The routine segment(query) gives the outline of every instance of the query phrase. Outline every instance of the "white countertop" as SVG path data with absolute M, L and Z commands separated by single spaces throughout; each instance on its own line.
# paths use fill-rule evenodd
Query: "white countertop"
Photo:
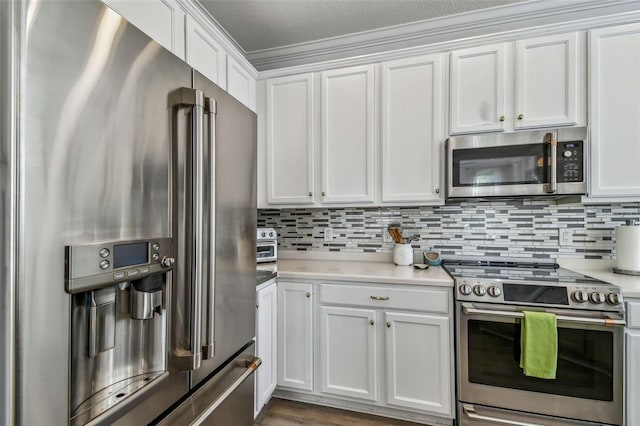
M 416 269 L 411 266 L 397 266 L 389 261 L 326 260 L 304 259 L 279 259 L 276 264 L 258 264 L 258 269 L 277 268 L 278 278 L 291 279 L 317 279 L 337 281 L 351 281 L 375 283 L 383 283 L 453 287 L 453 280 L 444 269 L 438 266 L 432 266 L 424 270 Z
M 615 263 L 614 261 L 604 260 L 565 259 L 557 259 L 559 265 L 567 269 L 601 280 L 620 287 L 624 298 L 640 298 L 640 276 L 627 275 L 615 273 L 611 270 Z

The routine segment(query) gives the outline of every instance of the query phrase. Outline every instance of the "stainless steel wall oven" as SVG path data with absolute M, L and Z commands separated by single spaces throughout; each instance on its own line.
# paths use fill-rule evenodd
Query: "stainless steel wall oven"
M 623 413 L 623 356 L 624 314 L 619 289 L 602 282 L 555 267 L 447 265 L 456 282 L 458 415 L 460 425 L 574 425 L 591 424 L 622 425 Z M 555 379 L 542 379 L 525 376 L 519 366 L 520 356 L 520 320 L 525 310 L 556 313 L 558 333 L 557 375 Z

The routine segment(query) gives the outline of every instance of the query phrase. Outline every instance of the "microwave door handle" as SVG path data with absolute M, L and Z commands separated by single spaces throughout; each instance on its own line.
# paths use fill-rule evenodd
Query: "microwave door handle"
M 209 121 L 208 143 L 209 149 L 209 183 L 210 187 L 209 200 L 209 272 L 208 277 L 209 277 L 206 306 L 205 340 L 202 347 L 204 360 L 214 358 L 215 309 L 215 273 L 216 251 L 216 157 L 216 125 L 217 103 L 215 99 L 211 98 L 205 98 L 205 112 L 207 113 Z
M 546 133 L 545 140 L 549 139 L 550 151 L 550 179 L 548 193 L 556 193 L 557 191 L 557 131 Z
M 609 326 L 623 326 L 627 323 L 623 319 L 579 317 L 560 315 L 556 315 L 557 320 L 560 321 L 575 323 L 600 325 Z M 463 312 L 468 315 L 483 315 L 504 317 L 511 318 L 523 318 L 524 316 L 523 312 L 513 311 L 508 311 L 477 309 L 472 304 L 464 303 L 462 305 Z

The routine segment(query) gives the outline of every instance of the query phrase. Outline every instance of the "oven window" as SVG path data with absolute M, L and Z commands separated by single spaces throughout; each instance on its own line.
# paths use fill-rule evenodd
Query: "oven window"
M 508 323 L 468 320 L 468 374 L 470 382 L 479 384 L 595 400 L 612 401 L 614 380 L 613 375 L 613 332 L 558 327 L 558 359 L 556 379 L 552 380 L 541 379 L 525 376 L 519 366 L 520 352 L 520 325 L 516 323 Z
M 512 145 L 500 147 L 465 149 L 458 149 L 453 151 L 453 186 L 458 187 L 471 186 L 475 187 L 480 186 L 514 185 L 521 184 L 541 184 L 548 183 L 548 144 L 529 144 L 525 145 Z

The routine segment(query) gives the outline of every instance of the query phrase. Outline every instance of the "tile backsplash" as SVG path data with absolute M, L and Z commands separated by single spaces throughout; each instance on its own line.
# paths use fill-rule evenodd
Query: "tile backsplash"
M 640 203 L 625 203 L 600 205 L 562 204 L 547 200 L 503 200 L 489 201 L 460 202 L 434 207 L 396 207 L 258 210 L 258 227 L 275 227 L 279 234 L 279 250 L 364 252 L 393 252 L 393 242 L 382 242 L 388 223 L 399 222 L 405 236 L 417 234 L 420 240 L 411 243 L 415 250 L 430 250 L 439 252 L 445 257 L 468 256 L 550 259 L 560 258 L 615 259 L 615 228 L 630 219 L 640 221 Z M 570 245 L 560 245 L 558 235 L 561 228 L 572 230 L 572 241 Z M 324 227 L 333 228 L 334 241 L 324 241 Z

